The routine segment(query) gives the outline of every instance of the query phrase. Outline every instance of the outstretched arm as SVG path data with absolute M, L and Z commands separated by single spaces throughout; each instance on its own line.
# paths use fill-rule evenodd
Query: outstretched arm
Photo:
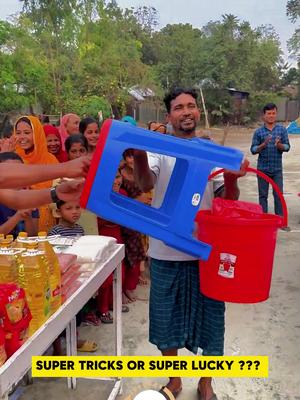
M 43 165 L 25 165 L 17 163 L 11 164 L 8 166 L 4 163 L 0 164 L 0 188 L 11 189 L 11 188 L 15 189 L 41 182 L 47 181 L 63 177 L 70 178 L 85 177 L 88 171 L 90 164 L 90 159 L 87 157 L 83 157 L 63 163 Z M 21 208 L 26 208 L 27 206 L 23 207 Z
M 4 234 L 5 235 L 9 234 L 16 226 L 22 219 L 22 211 L 20 210 L 13 215 L 5 222 L 0 226 L 0 233 Z
M 271 134 L 267 136 L 263 142 L 261 142 L 261 140 L 259 136 L 258 131 L 256 131 L 253 136 L 252 143 L 250 150 L 253 155 L 257 154 L 263 151 L 268 145 L 272 139 L 272 135 Z
M 0 192 L 0 202 L 8 207 L 15 209 L 34 208 L 39 207 L 43 205 L 52 203 L 50 189 L 36 190 L 20 190 L 2 189 Z M 60 200 L 67 201 L 78 200 L 81 194 L 83 188 L 84 182 L 81 180 L 75 180 L 73 181 L 63 182 L 56 187 L 56 192 L 57 196 Z
M 246 172 L 246 168 L 249 166 L 249 162 L 246 158 L 246 160 L 244 160 L 239 171 L 235 172 L 236 171 L 225 170 L 224 173 L 224 187 L 223 198 L 231 200 L 237 200 L 239 197 L 240 191 L 238 186 L 237 181 L 239 177 L 245 176 Z
M 143 192 L 147 192 L 154 188 L 155 180 L 155 176 L 153 172 L 151 170 L 148 163 L 147 153 L 145 151 L 139 150 L 134 150 L 134 180 L 139 187 Z

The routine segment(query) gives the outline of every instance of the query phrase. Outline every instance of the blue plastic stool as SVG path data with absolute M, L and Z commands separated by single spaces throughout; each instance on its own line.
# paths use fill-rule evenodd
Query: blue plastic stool
M 99 140 L 87 179 L 81 199 L 81 205 L 105 219 L 161 240 L 171 247 L 205 260 L 209 257 L 211 246 L 195 239 L 192 235 L 194 228 L 194 220 L 212 169 L 218 167 L 239 170 L 243 155 L 239 150 L 227 148 L 199 138 L 189 139 L 182 139 L 142 129 L 123 122 L 108 120 L 102 126 Z M 124 151 L 129 148 L 133 148 L 166 155 L 177 158 L 163 203 L 159 209 L 141 203 L 112 191 L 113 183 Z

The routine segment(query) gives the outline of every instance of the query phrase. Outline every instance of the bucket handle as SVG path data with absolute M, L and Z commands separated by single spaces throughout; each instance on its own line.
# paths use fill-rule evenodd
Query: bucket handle
M 262 172 L 256 169 L 251 167 L 247 167 L 245 172 L 250 172 L 254 173 L 267 181 L 272 187 L 277 194 L 281 202 L 283 211 L 282 222 L 282 227 L 286 227 L 288 224 L 288 212 L 286 203 L 283 195 L 277 184 L 268 176 Z M 225 171 L 224 169 L 220 169 L 210 174 L 208 180 L 212 179 L 216 176 L 224 172 Z

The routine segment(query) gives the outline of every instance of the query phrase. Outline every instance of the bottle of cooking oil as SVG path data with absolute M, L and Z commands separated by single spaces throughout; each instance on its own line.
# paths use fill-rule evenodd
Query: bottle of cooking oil
M 39 250 L 43 251 L 48 262 L 49 266 L 49 280 L 51 293 L 50 302 L 50 311 L 51 315 L 60 307 L 61 303 L 61 271 L 59 263 L 58 258 L 52 246 L 47 239 L 47 233 L 42 231 L 38 233 L 38 246 Z
M 18 268 L 17 263 L 17 255 L 15 255 L 19 252 L 11 248 L 11 244 L 10 239 L 2 239 L 0 242 L 0 283 L 16 283 L 18 278 L 17 269 Z
M 20 231 L 22 232 L 19 232 L 18 236 L 15 241 L 13 246 L 16 248 L 26 248 L 26 244 L 28 241 L 28 236 L 27 232 L 26 232 Z
M 14 236 L 11 234 L 7 234 L 9 235 L 6 235 L 5 239 L 8 240 L 9 240 L 10 244 L 12 244 L 14 240 Z
M 26 250 L 22 252 L 18 258 L 18 283 L 25 291 L 28 305 L 32 315 L 32 319 L 30 323 L 29 332 L 30 336 L 47 320 L 50 314 L 50 296 L 49 273 L 48 266 L 45 260 L 45 253 L 38 250 L 38 243 L 33 241 L 28 241 Z

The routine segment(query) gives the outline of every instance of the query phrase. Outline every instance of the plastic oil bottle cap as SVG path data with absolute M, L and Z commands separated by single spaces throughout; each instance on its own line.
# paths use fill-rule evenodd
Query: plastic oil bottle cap
M 19 231 L 18 237 L 21 238 L 27 238 L 28 237 L 28 233 L 23 231 L 21 231 L 20 233 Z
M 7 238 L 6 239 L 2 239 L 0 243 L 0 246 L 4 248 L 10 247 L 11 246 L 11 242 L 10 238 L 5 237 Z
M 38 237 L 43 239 L 47 238 L 47 232 L 45 231 L 41 231 L 39 232 L 38 233 Z
M 38 248 L 38 242 L 36 241 L 28 241 L 26 244 L 26 248 L 29 250 L 37 250 Z

